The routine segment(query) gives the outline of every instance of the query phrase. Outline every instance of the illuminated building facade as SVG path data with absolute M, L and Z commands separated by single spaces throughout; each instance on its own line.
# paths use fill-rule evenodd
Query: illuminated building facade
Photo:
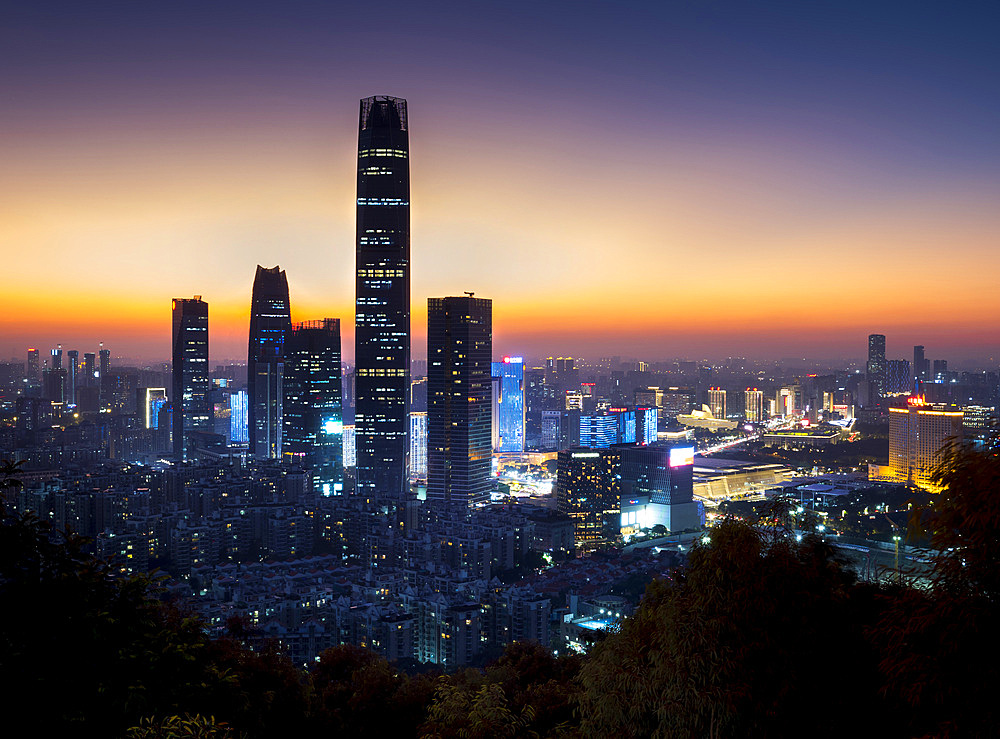
M 869 396 L 871 405 L 878 405 L 882 403 L 886 394 L 886 378 L 887 370 L 886 361 L 885 336 L 880 334 L 873 334 L 868 336 L 868 359 L 866 367 L 866 375 L 869 385 Z
M 678 445 L 660 442 L 649 446 L 625 446 L 616 448 L 619 458 L 621 529 L 626 532 L 662 525 L 669 531 L 680 531 L 699 528 L 704 522 L 700 506 L 693 498 L 694 447 L 689 444 Z
M 159 418 L 160 412 L 167 402 L 167 397 L 166 388 L 145 388 L 144 393 L 143 411 L 145 428 L 150 429 L 157 429 L 159 425 Z
M 355 413 L 358 494 L 385 510 L 397 510 L 409 494 L 408 452 L 410 369 L 410 208 L 407 101 L 385 95 L 361 99 L 358 147 L 356 254 Z
M 645 445 L 651 444 L 656 442 L 658 437 L 658 413 L 656 407 L 640 407 L 635 408 L 635 439 L 637 443 Z
M 886 394 L 898 394 L 909 393 L 913 391 L 913 386 L 910 362 L 904 359 L 887 360 L 886 365 L 886 377 L 885 390 Z
M 427 503 L 438 510 L 463 515 L 472 508 L 489 502 L 492 453 L 491 446 L 491 407 L 492 300 L 464 296 L 458 297 L 432 298 L 428 299 L 428 446 Z
M 746 421 L 750 423 L 761 423 L 764 419 L 764 412 L 763 391 L 756 388 L 746 388 L 744 398 L 744 416 Z
M 494 397 L 496 424 L 494 451 L 504 453 L 524 453 L 524 438 L 525 416 L 523 359 L 519 357 L 504 357 L 502 362 L 492 362 L 492 375 L 495 380 L 496 390 Z
M 314 490 L 322 496 L 341 495 L 343 490 L 343 414 L 340 319 L 326 319 L 293 324 L 288 335 L 284 353 L 284 389 L 282 449 L 282 459 L 299 463 L 311 472 Z
M 212 432 L 212 408 L 209 396 L 210 386 L 208 364 L 209 351 L 208 334 L 208 306 L 198 295 L 191 299 L 174 299 L 172 303 L 172 397 L 173 453 L 177 461 L 188 459 L 194 448 L 192 433 L 197 432 Z M 104 367 L 110 364 L 105 355 L 108 350 L 101 349 L 101 362 L 102 397 L 108 395 L 110 378 Z
M 427 412 L 410 412 L 410 471 L 411 479 L 418 480 L 427 480 L 427 449 L 428 439 Z
M 103 341 L 98 353 L 99 365 L 97 378 L 99 382 L 99 402 L 101 410 L 109 410 L 111 406 L 110 363 L 110 350 L 103 348 Z M 206 352 L 205 375 L 207 384 L 207 328 L 206 331 Z M 207 324 L 207 306 L 206 308 L 206 326 Z
M 605 414 L 580 416 L 580 426 L 579 443 L 581 447 L 598 448 L 607 448 L 615 444 L 636 443 L 636 411 L 623 408 L 612 408 Z
M 71 405 L 76 405 L 76 393 L 79 370 L 79 351 L 70 349 L 67 353 L 67 387 L 66 389 L 67 403 Z
M 619 502 L 619 484 L 616 472 L 618 464 L 618 451 L 613 449 L 595 449 L 576 447 L 559 451 L 557 461 L 557 473 L 556 492 L 558 510 L 571 518 L 574 526 L 574 536 L 577 546 L 585 549 L 592 548 L 605 541 L 613 540 L 618 535 L 620 511 Z
M 963 412 L 958 407 L 926 403 L 920 395 L 908 398 L 906 408 L 889 408 L 889 442 L 888 477 L 892 480 L 934 491 L 939 490 L 931 480 L 933 470 L 941 458 L 941 451 L 949 443 L 962 440 L 963 434 Z
M 345 468 L 352 468 L 356 466 L 356 443 L 355 426 L 351 424 L 344 426 L 344 462 Z
M 249 393 L 245 390 L 241 390 L 230 395 L 230 442 L 234 445 L 249 444 Z
M 709 407 L 714 417 L 718 419 L 727 419 L 727 391 L 718 387 L 714 387 L 709 389 L 708 393 Z
M 291 325 L 288 284 L 285 272 L 277 266 L 269 269 L 258 265 L 253 284 L 249 331 L 247 377 L 248 381 L 250 450 L 257 458 L 274 458 L 281 455 L 283 386 L 283 369 L 285 346 Z

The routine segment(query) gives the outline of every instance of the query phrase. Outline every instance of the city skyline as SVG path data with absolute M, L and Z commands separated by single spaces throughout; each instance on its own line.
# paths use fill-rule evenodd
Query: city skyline
M 383 91 L 409 99 L 422 121 L 414 140 L 413 239 L 423 258 L 414 265 L 411 303 L 414 346 L 424 345 L 425 297 L 474 290 L 495 299 L 494 335 L 497 352 L 528 356 L 617 354 L 649 358 L 723 356 L 864 357 L 863 335 L 887 334 L 891 356 L 906 356 L 919 343 L 950 359 L 995 357 L 1000 349 L 996 202 L 1000 155 L 994 136 L 1000 105 L 982 94 L 998 58 L 980 14 L 920 7 L 792 6 L 657 8 L 636 5 L 634 14 L 512 6 L 477 17 L 403 8 L 380 28 L 388 52 L 373 63 L 357 52 L 376 37 L 360 13 L 305 3 L 277 11 L 247 6 L 238 14 L 205 8 L 200 24 L 183 24 L 183 9 L 134 8 L 102 13 L 67 6 L 52 16 L 26 7 L 13 14 L 2 58 L 16 71 L 1 83 L 8 98 L 0 149 L 8 163 L 0 183 L 10 213 L 0 230 L 11 287 L 0 300 L 0 356 L 23 357 L 27 346 L 92 347 L 102 340 L 117 352 L 153 361 L 170 356 L 164 307 L 173 295 L 202 294 L 211 305 L 213 361 L 240 357 L 250 313 L 246 297 L 255 264 L 281 264 L 288 272 L 294 321 L 327 314 L 344 318 L 346 359 L 351 357 L 354 107 L 361 96 Z M 648 274 L 663 275 L 653 291 L 635 287 Z

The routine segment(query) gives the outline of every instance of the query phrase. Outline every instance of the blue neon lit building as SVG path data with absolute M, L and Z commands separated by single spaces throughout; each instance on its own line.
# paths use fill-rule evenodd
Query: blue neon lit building
M 636 414 L 634 410 L 620 409 L 611 409 L 608 413 L 600 415 L 586 415 L 580 417 L 580 446 L 592 448 L 607 448 L 616 444 L 625 444 L 636 443 Z
M 504 357 L 502 362 L 492 362 L 492 376 L 498 381 L 494 399 L 497 430 L 494 451 L 504 453 L 523 453 L 525 420 L 523 357 Z
M 248 444 L 249 438 L 248 414 L 249 410 L 249 393 L 245 390 L 241 390 L 235 393 L 230 394 L 230 433 L 231 445 Z

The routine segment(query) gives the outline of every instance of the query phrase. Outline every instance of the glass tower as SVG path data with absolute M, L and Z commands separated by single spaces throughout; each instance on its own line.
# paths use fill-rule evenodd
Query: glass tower
M 250 452 L 260 458 L 275 458 L 281 455 L 282 409 L 282 376 L 284 357 L 284 346 L 291 325 L 288 286 L 285 272 L 277 266 L 267 269 L 258 265 L 253 285 L 248 350 L 248 380 Z
M 410 348 L 410 243 L 408 133 L 406 100 L 378 95 L 361 100 L 359 127 L 356 238 L 356 306 L 355 359 L 357 493 L 379 508 L 397 510 L 409 492 L 408 451 Z
M 494 451 L 505 453 L 524 453 L 524 425 L 525 417 L 523 359 L 519 357 L 504 357 L 502 361 L 492 363 L 492 375 L 499 380 L 495 399 L 498 430 Z
M 439 511 L 462 517 L 473 507 L 489 502 L 492 454 L 491 435 L 491 408 L 492 300 L 469 297 L 432 298 L 428 300 L 428 399 L 427 502 Z
M 872 404 L 880 404 L 886 393 L 886 378 L 887 374 L 886 351 L 886 339 L 884 335 L 874 334 L 868 336 L 868 359 L 866 369 L 867 378 L 869 383 L 869 391 Z
M 198 295 L 191 299 L 174 299 L 172 305 L 172 399 L 173 453 L 178 462 L 189 457 L 194 448 L 192 433 L 202 431 L 211 433 L 213 416 L 209 393 L 210 387 L 208 365 L 208 306 Z M 101 349 L 102 369 L 105 350 Z M 102 384 L 106 380 L 102 372 Z
M 295 324 L 292 328 L 286 344 L 284 368 L 284 399 L 282 457 L 287 460 L 298 462 L 311 471 L 315 491 L 324 496 L 340 495 L 343 490 L 343 420 L 340 320 L 328 318 Z

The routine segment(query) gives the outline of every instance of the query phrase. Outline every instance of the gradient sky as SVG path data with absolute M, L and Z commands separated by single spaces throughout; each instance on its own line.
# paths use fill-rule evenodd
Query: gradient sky
M 345 318 L 344 355 L 353 355 L 355 157 L 359 97 L 383 93 L 408 98 L 411 130 L 413 354 L 425 355 L 426 297 L 474 291 L 493 300 L 496 354 L 668 357 L 861 356 L 869 332 L 887 333 L 889 356 L 908 356 L 913 343 L 924 343 L 930 357 L 1000 357 L 1000 5 L 994 2 L 689 2 L 654 3 L 355 3 L 26 3 L 4 10 L 0 26 L 0 236 L 5 276 L 0 302 L 0 357 L 23 357 L 27 345 L 92 350 L 101 339 L 119 356 L 168 357 L 170 298 L 200 294 L 209 302 L 212 362 L 245 356 L 251 282 L 257 263 L 287 269 L 294 321 L 328 316 Z

